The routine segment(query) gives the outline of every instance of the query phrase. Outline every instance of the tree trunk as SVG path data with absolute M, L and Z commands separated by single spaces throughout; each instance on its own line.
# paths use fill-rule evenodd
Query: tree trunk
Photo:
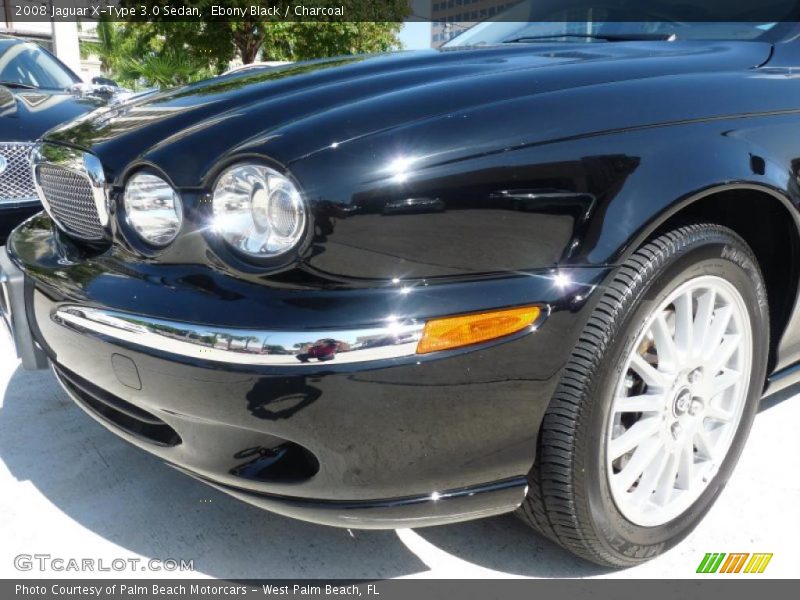
M 249 64 L 254 62 L 263 43 L 265 38 L 265 33 L 259 23 L 251 22 L 245 22 L 243 29 L 237 32 L 234 39 L 236 47 L 239 51 L 243 64 Z

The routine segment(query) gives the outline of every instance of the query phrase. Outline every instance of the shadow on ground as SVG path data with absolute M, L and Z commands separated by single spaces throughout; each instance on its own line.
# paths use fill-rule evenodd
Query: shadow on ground
M 244 504 L 171 469 L 157 459 L 119 439 L 91 419 L 69 400 L 50 373 L 17 370 L 10 379 L 0 412 L 0 458 L 16 480 L 30 482 L 58 510 L 91 531 L 127 551 L 154 558 L 193 559 L 196 572 L 219 578 L 297 577 L 318 578 L 391 578 L 429 571 L 429 566 L 392 531 L 350 531 L 291 520 Z M 596 575 L 604 571 L 579 560 L 529 530 L 512 515 L 473 522 L 415 530 L 420 537 L 454 559 L 515 575 L 568 577 Z
M 760 413 L 770 409 L 789 399 L 796 397 L 800 392 L 800 384 L 795 384 L 773 394 L 766 396 L 761 399 L 758 411 Z

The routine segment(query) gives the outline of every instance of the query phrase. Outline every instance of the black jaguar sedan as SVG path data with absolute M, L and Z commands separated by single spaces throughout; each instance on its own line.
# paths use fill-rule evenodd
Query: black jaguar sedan
M 12 229 L 26 218 L 42 210 L 32 179 L 29 159 L 34 142 L 50 128 L 84 114 L 106 103 L 107 98 L 79 90 L 82 83 L 79 77 L 53 55 L 38 45 L 16 38 L 0 35 L 0 245 L 4 242 Z
M 800 28 L 782 23 L 677 23 L 659 16 L 649 22 L 485 22 L 438 50 L 340 58 L 235 73 L 104 110 L 50 132 L 33 154 L 35 181 L 46 211 L 16 228 L 1 256 L 4 311 L 25 367 L 52 366 L 60 383 L 84 410 L 121 437 L 218 489 L 272 511 L 314 522 L 356 528 L 418 527 L 517 511 L 525 522 L 582 557 L 606 565 L 629 566 L 665 552 L 695 527 L 719 496 L 742 451 L 763 392 L 795 382 L 800 374 L 800 315 L 797 306 L 800 259 Z

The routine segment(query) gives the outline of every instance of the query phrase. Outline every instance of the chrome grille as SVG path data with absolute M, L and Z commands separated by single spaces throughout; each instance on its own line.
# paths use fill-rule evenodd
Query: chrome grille
M 37 179 L 49 213 L 66 232 L 83 239 L 91 241 L 98 241 L 104 238 L 105 233 L 99 217 L 94 199 L 91 183 L 87 176 L 66 168 L 51 164 L 41 164 L 37 166 Z
M 33 181 L 30 163 L 30 155 L 32 144 L 20 143 L 0 143 L 0 166 L 5 166 L 0 173 L 0 204 L 30 202 L 38 199 Z

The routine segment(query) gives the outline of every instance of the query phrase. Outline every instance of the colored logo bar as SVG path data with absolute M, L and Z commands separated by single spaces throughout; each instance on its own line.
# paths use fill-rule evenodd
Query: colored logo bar
M 706 553 L 696 570 L 697 573 L 711 574 L 716 573 L 763 573 L 773 556 L 773 553 Z

